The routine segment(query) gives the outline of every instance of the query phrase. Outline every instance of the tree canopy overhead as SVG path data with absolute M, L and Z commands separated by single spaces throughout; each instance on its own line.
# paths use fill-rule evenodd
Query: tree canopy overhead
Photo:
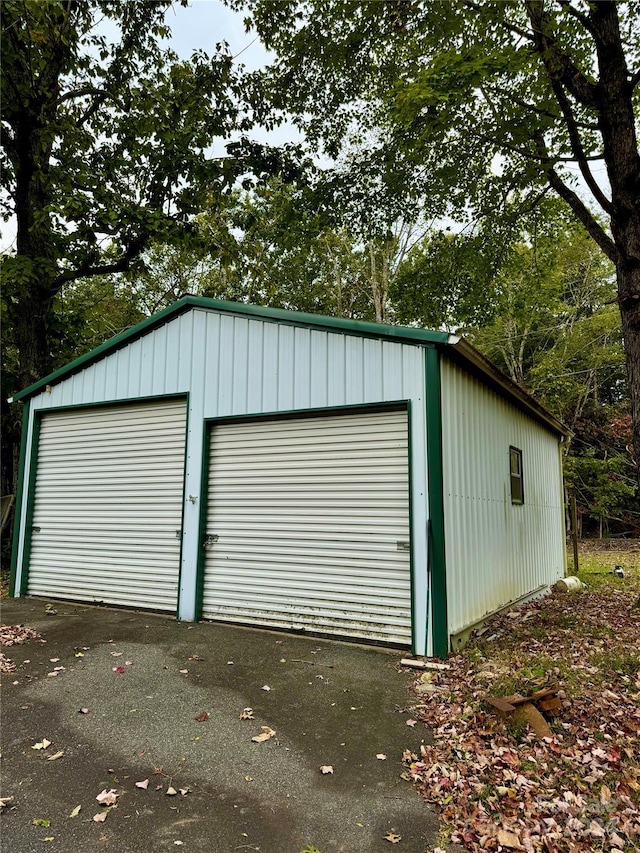
M 259 149 L 237 143 L 219 157 L 210 152 L 215 139 L 225 143 L 247 130 L 252 122 L 252 101 L 238 74 L 226 45 L 220 42 L 213 57 L 197 50 L 188 61 L 181 61 L 168 46 L 165 18 L 171 0 L 145 2 L 98 0 L 4 0 L 2 12 L 2 188 L 5 215 L 16 217 L 16 253 L 2 259 L 7 318 L 12 329 L 19 361 L 17 384 L 24 386 L 50 370 L 55 341 L 51 339 L 52 301 L 65 283 L 95 275 L 129 270 L 152 239 L 171 241 L 191 233 L 193 215 L 228 191 L 238 176 L 256 169 L 278 169 L 277 158 L 261 162 Z
M 390 3 L 361 0 L 254 0 L 234 5 L 249 7 L 251 23 L 277 58 L 272 69 L 273 91 L 282 94 L 281 106 L 294 111 L 311 138 L 323 144 L 329 153 L 338 157 L 346 141 L 359 147 L 353 171 L 369 181 L 374 174 L 391 198 L 422 199 L 432 214 L 489 218 L 507 205 L 527 210 L 550 190 L 564 201 L 602 251 L 615 264 L 632 408 L 636 457 L 640 458 L 640 156 L 638 152 L 637 120 L 640 104 L 640 19 L 635 2 L 568 0 L 449 0 L 400 0 Z

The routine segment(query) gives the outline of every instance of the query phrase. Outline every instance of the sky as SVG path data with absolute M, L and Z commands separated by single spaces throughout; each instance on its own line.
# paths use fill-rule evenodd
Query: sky
M 171 46 L 183 58 L 189 58 L 194 49 L 202 49 L 210 54 L 214 52 L 217 43 L 224 40 L 229 44 L 232 54 L 251 71 L 264 65 L 269 60 L 269 55 L 256 36 L 255 32 L 245 33 L 243 14 L 232 11 L 219 0 L 192 0 L 189 7 L 175 6 L 167 13 L 166 21 L 172 32 Z

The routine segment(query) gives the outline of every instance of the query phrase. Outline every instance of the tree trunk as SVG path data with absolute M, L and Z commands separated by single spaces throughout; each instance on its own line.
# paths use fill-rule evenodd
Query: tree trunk
M 632 264 L 620 264 L 617 269 L 618 291 L 618 298 L 621 316 L 627 374 L 631 404 L 632 428 L 634 455 L 637 474 L 640 479 L 640 392 L 640 252 L 638 253 L 639 260 Z M 638 238 L 640 243 L 640 232 Z

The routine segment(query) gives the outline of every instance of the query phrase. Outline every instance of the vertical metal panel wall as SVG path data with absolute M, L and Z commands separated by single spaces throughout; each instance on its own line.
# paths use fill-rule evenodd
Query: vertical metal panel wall
M 252 414 L 410 400 L 412 541 L 414 570 L 414 627 L 417 653 L 426 652 L 427 552 L 426 529 L 427 506 L 424 348 L 414 345 L 308 328 L 194 308 L 104 357 L 32 398 L 29 407 L 29 446 L 33 432 L 34 410 L 189 392 L 186 485 L 179 616 L 191 620 L 195 615 L 199 504 L 202 492 L 203 419 Z M 27 502 L 23 503 L 22 528 L 18 563 L 21 567 Z M 29 455 L 24 476 L 28 482 Z
M 559 438 L 447 359 L 442 357 L 443 469 L 449 633 L 456 633 L 506 604 L 558 579 L 564 573 L 564 542 L 562 480 L 558 444 Z M 512 505 L 510 490 L 509 445 L 521 448 L 523 456 L 524 506 Z

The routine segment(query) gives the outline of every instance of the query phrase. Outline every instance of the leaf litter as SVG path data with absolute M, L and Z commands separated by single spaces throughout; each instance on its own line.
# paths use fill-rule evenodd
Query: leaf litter
M 410 778 L 430 803 L 436 804 L 449 839 L 471 851 L 521 850 L 527 853 L 585 853 L 596 850 L 627 853 L 640 849 L 640 577 L 636 575 L 619 582 L 591 582 L 586 592 L 570 596 L 554 593 L 488 620 L 481 633 L 461 652 L 448 658 L 450 669 L 419 674 L 413 686 L 421 704 L 413 711 L 433 732 L 434 744 L 421 746 L 419 754 L 404 750 L 405 778 Z M 539 738 L 523 724 L 496 716 L 484 701 L 488 697 L 530 692 L 552 682 L 559 683 L 562 706 L 550 723 L 553 737 Z
M 33 628 L 20 624 L 18 625 L 0 625 L 0 645 L 8 647 L 22 644 L 32 639 L 36 639 L 41 642 L 45 642 L 40 635 Z M 12 660 L 0 652 L 0 673 L 10 673 L 16 671 L 16 666 L 13 660 Z

